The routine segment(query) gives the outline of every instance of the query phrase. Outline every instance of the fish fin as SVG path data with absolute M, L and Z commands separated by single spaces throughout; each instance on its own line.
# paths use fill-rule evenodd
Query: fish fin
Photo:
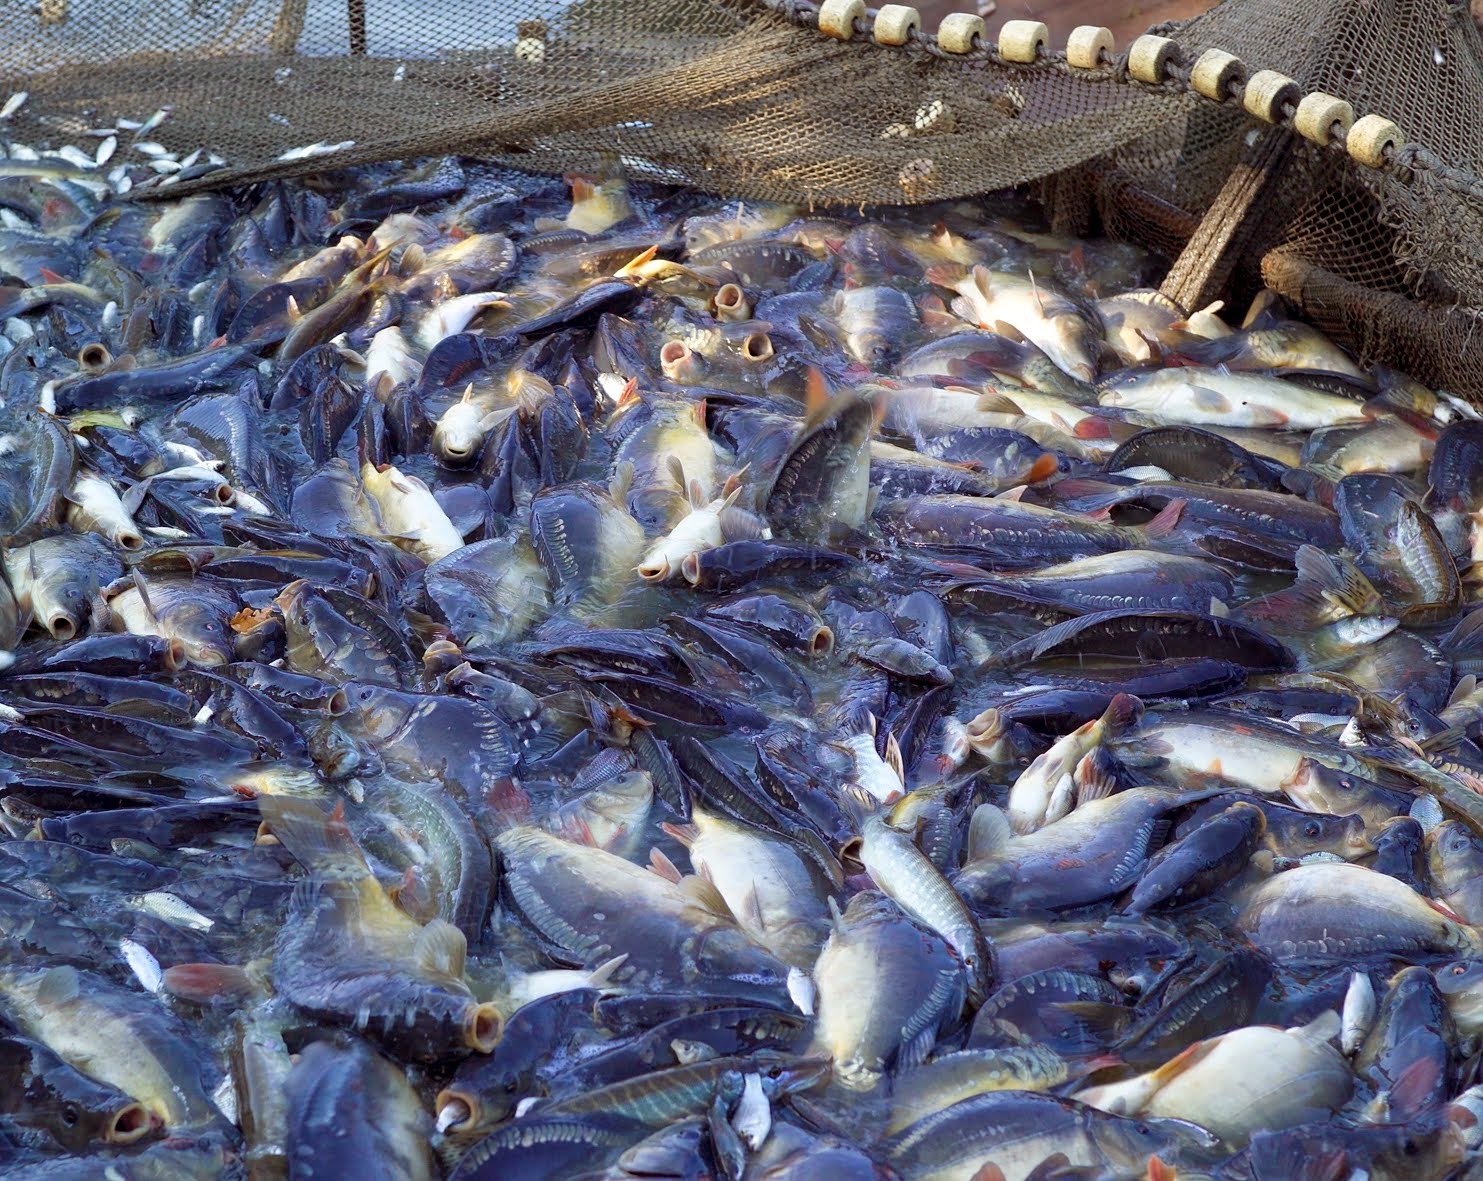
M 457 927 L 440 919 L 433 919 L 418 932 L 413 950 L 413 960 L 425 974 L 460 981 L 464 972 L 467 949 L 466 935 Z
M 984 802 L 976 808 L 971 818 L 968 831 L 966 856 L 968 861 L 980 860 L 999 852 L 1014 836 L 1008 817 L 998 807 Z
M 1174 1167 L 1164 1162 L 1156 1154 L 1148 1159 L 1145 1181 L 1177 1181 L 1177 1172 Z
M 822 371 L 817 366 L 808 366 L 806 370 L 804 406 L 805 414 L 810 416 L 819 411 L 828 403 L 830 397 L 828 387 Z
M 36 999 L 41 1005 L 48 1006 L 60 1005 L 70 1003 L 79 996 L 81 982 L 77 969 L 69 965 L 58 965 L 49 968 L 37 986 Z
M 1230 607 L 1222 600 L 1218 598 L 1212 597 L 1208 604 L 1206 613 L 1214 617 L 1223 619 L 1231 617 Z
M 1138 722 L 1143 717 L 1144 707 L 1142 700 L 1131 694 L 1120 692 L 1113 697 L 1101 719 L 1105 734 L 1111 736 L 1120 733 Z
M 928 282 L 940 287 L 953 289 L 969 275 L 968 269 L 962 264 L 950 261 L 944 261 L 933 264 L 926 268 L 925 275 Z
M 986 413 L 996 413 L 1022 417 L 1024 413 L 1021 407 L 1006 394 L 998 390 L 991 390 L 983 393 L 979 396 L 975 404 L 975 410 Z
M 749 920 L 757 930 L 766 930 L 766 925 L 757 892 L 754 882 L 740 901 L 740 908 L 736 913 L 736 918 Z
M 1016 343 L 1028 343 L 1024 333 L 1014 325 L 1004 320 L 995 320 L 990 329 L 996 334 Z
M 887 731 L 885 738 L 885 749 L 882 753 L 883 760 L 896 776 L 901 783 L 905 786 L 905 774 L 903 756 L 896 738 L 891 732 Z
M 924 328 L 936 334 L 943 335 L 962 328 L 962 319 L 950 313 L 944 305 L 939 307 L 922 307 L 919 313 L 920 322 Z
M 878 803 L 868 790 L 858 783 L 847 783 L 840 788 L 840 802 L 845 812 L 855 820 L 857 825 L 865 819 L 879 811 Z
M 599 989 L 607 987 L 613 976 L 629 957 L 629 953 L 623 953 L 604 962 L 590 971 L 588 975 L 588 987 Z
M 631 461 L 625 459 L 616 465 L 609 483 L 609 493 L 612 499 L 620 506 L 625 504 L 634 479 L 634 467 Z
M 399 273 L 404 276 L 413 276 L 426 267 L 426 249 L 422 244 L 415 242 L 405 248 L 399 263 Z
M 1420 1110 L 1425 1107 L 1430 1096 L 1437 1092 L 1445 1081 L 1443 1077 L 1444 1063 L 1433 1057 L 1421 1057 L 1407 1065 L 1396 1075 L 1386 1093 L 1391 1110 L 1403 1112 Z
M 201 1004 L 228 999 L 246 999 L 259 991 L 258 985 L 246 968 L 237 965 L 210 963 L 186 963 L 173 965 L 162 972 L 162 989 L 171 996 Z
M 1187 505 L 1187 501 L 1181 498 L 1177 498 L 1168 502 L 1160 512 L 1144 526 L 1146 536 L 1151 539 L 1159 539 L 1167 536 L 1175 530 Z
M 1046 452 L 1034 461 L 1021 478 L 1024 485 L 1037 484 L 1049 479 L 1056 474 L 1059 469 L 1059 462 L 1055 454 Z
M 138 592 L 143 606 L 150 619 L 158 623 L 159 618 L 152 604 L 148 590 L 147 581 L 143 573 L 139 568 L 135 567 L 130 574 L 135 588 Z
M 1298 579 L 1293 589 L 1302 589 L 1302 593 L 1336 601 L 1357 615 L 1378 613 L 1383 606 L 1380 594 L 1361 570 L 1347 559 L 1334 557 L 1311 545 L 1305 544 L 1300 546 L 1295 557 Z
M 735 916 L 716 886 L 707 878 L 694 874 L 683 878 L 677 885 L 690 902 L 702 909 L 718 917 L 734 921 Z
M 1217 1046 L 1218 1038 L 1211 1038 L 1188 1046 L 1153 1072 L 1161 1087 L 1170 1081 L 1210 1054 Z
M 638 274 L 643 266 L 655 258 L 658 251 L 658 244 L 647 248 L 614 272 L 614 278 L 627 278 Z M 574 203 L 588 199 L 597 191 L 587 182 L 574 178 L 572 184 Z M 579 184 L 583 191 L 579 194 Z
M 342 878 L 357 879 L 370 877 L 370 869 L 359 846 L 345 821 L 343 801 L 337 801 L 333 811 L 327 814 L 312 800 L 285 795 L 264 794 L 259 796 L 258 805 L 267 829 L 303 867 L 314 873 Z
M 295 296 L 289 295 L 286 300 L 285 305 L 285 317 L 291 324 L 303 318 L 303 313 Z
M 949 306 L 953 314 L 961 321 L 983 327 L 977 317 L 971 300 L 964 296 L 959 295 L 951 300 Z
M 1116 793 L 1118 785 L 1115 769 L 1109 768 L 1103 757 L 1104 748 L 1099 747 L 1083 756 L 1077 764 L 1073 774 L 1073 779 L 1076 786 L 1076 806 L 1080 807 L 1092 801 L 1106 798 Z
M 668 856 L 662 851 L 657 848 L 651 848 L 649 869 L 660 877 L 677 885 L 683 881 L 683 874 Z
M 1462 619 L 1445 638 L 1440 645 L 1444 651 L 1455 659 L 1459 656 L 1476 657 L 1483 652 L 1483 611 L 1473 611 L 1466 615 Z
M 700 836 L 699 828 L 692 823 L 678 824 L 670 822 L 662 822 L 661 827 L 664 832 L 685 847 L 689 849 Z
M 1477 677 L 1473 674 L 1466 674 L 1458 680 L 1448 699 L 1447 706 L 1454 706 L 1470 697 L 1477 689 Z
M 1196 409 L 1215 412 L 1225 412 L 1233 409 L 1230 400 L 1218 391 L 1210 388 L 1187 383 L 1181 388 Z
M 668 474 L 682 494 L 687 487 L 687 483 L 682 461 L 675 454 L 668 454 L 665 459 L 665 468 Z
M 1342 1028 L 1342 1018 L 1336 1010 L 1328 1009 L 1309 1022 L 1301 1026 L 1289 1028 L 1289 1032 L 1297 1034 L 1312 1041 L 1324 1043 L 1331 1041 L 1339 1036 Z
M 1046 1157 L 1029 1173 L 1025 1176 L 1024 1181 L 1064 1181 L 1068 1173 L 1074 1178 L 1077 1172 L 1065 1152 L 1057 1152 Z
M 969 1181 L 1006 1181 L 1006 1175 L 1000 1166 L 991 1161 L 986 1162 L 977 1169 Z
M 901 1045 L 898 1051 L 896 1062 L 898 1069 L 909 1070 L 922 1064 L 931 1052 L 936 1042 L 936 1026 L 929 1025 L 909 1040 Z

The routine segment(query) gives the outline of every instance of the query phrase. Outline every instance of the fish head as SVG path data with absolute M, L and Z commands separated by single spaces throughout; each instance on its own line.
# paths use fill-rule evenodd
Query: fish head
M 61 1146 L 72 1152 L 87 1152 L 95 1144 L 125 1145 L 135 1143 L 160 1127 L 160 1122 L 141 1104 L 108 1085 L 97 1082 L 74 1070 L 60 1069 L 38 1071 L 29 1082 L 28 1097 L 33 1101 L 40 1097 L 35 1092 L 42 1091 L 45 1102 L 36 1106 L 45 1110 L 48 1130 Z
M 1110 1160 L 1133 1175 L 1142 1174 L 1150 1157 L 1168 1156 L 1172 1148 L 1196 1136 L 1195 1125 L 1186 1125 L 1184 1121 L 1126 1118 L 1115 1115 L 1091 1120 L 1090 1129 L 1098 1146 Z M 1182 1124 L 1178 1137 L 1169 1125 Z M 1198 1128 L 1199 1135 L 1208 1137 L 1210 1133 Z
M 1444 820 L 1426 834 L 1425 843 L 1429 866 L 1434 881 L 1442 894 L 1451 893 L 1469 880 L 1483 872 L 1483 843 L 1459 820 Z
M 229 663 L 234 657 L 234 636 L 217 606 L 212 603 L 186 602 L 178 605 L 172 610 L 169 623 L 170 629 L 183 646 L 186 658 L 191 663 L 205 667 L 216 667 Z
M 434 427 L 432 443 L 438 458 L 448 465 L 457 467 L 471 464 L 476 458 L 485 433 L 483 425 L 485 410 L 466 396 L 447 408 Z

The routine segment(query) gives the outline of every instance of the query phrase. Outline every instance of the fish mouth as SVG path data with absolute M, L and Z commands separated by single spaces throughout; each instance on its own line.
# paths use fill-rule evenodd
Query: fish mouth
M 150 1114 L 144 1106 L 137 1102 L 131 1102 L 118 1109 L 108 1121 L 103 1134 L 104 1141 L 111 1144 L 125 1145 L 134 1143 L 146 1136 L 153 1130 L 154 1122 Z
M 446 1135 L 472 1132 L 478 1125 L 482 1106 L 477 1095 L 451 1084 L 437 1094 L 434 1104 L 438 1131 Z
M 169 639 L 166 644 L 163 660 L 166 670 L 172 672 L 177 671 L 184 665 L 186 658 L 185 645 L 177 639 Z
M 832 629 L 825 625 L 820 625 L 811 634 L 808 641 L 808 651 L 811 656 L 818 657 L 828 656 L 835 648 L 835 637 Z
M 324 707 L 326 712 L 332 716 L 340 716 L 346 713 L 349 708 L 348 697 L 343 689 L 337 689 L 325 700 Z
M 672 380 L 681 380 L 687 375 L 693 375 L 698 366 L 693 350 L 682 341 L 669 340 L 660 349 L 660 362 L 663 373 Z
M 77 362 L 83 369 L 93 372 L 101 370 L 111 363 L 113 358 L 109 350 L 103 344 L 95 342 L 84 346 L 77 355 Z
M 670 563 L 662 558 L 640 564 L 637 568 L 637 572 L 642 579 L 647 582 L 661 582 L 668 578 L 670 571 Z
M 77 624 L 75 619 L 65 613 L 58 612 L 47 621 L 46 628 L 53 638 L 62 641 L 71 640 L 77 633 Z
M 741 354 L 745 360 L 753 362 L 761 362 L 772 358 L 775 351 L 771 340 L 766 332 L 752 332 L 742 341 Z
M 473 448 L 469 445 L 459 442 L 452 442 L 444 441 L 438 448 L 440 456 L 449 466 L 463 466 L 473 461 Z
M 124 550 L 137 551 L 143 547 L 143 538 L 139 533 L 129 530 L 125 530 L 118 533 L 115 540 Z
M 718 318 L 734 321 L 745 320 L 749 314 L 745 293 L 737 283 L 725 283 L 717 290 L 713 300 Z
M 215 486 L 212 494 L 218 503 L 224 506 L 228 506 L 234 504 L 236 497 L 235 491 L 227 484 L 223 483 Z
M 698 555 L 693 553 L 686 556 L 681 562 L 681 572 L 686 581 L 693 586 L 698 586 L 701 578 L 700 561 Z
M 464 1035 L 466 1043 L 474 1050 L 481 1053 L 490 1053 L 499 1043 L 502 1037 L 504 1022 L 503 1018 L 495 1005 L 486 1002 L 474 1006 L 470 1011 L 465 1023 Z

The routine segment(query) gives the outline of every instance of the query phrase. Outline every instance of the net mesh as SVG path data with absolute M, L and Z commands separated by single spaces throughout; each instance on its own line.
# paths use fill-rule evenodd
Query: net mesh
M 993 50 L 946 54 L 927 36 L 899 48 L 821 35 L 811 5 L 795 0 L 100 0 L 0 4 L 0 88 L 31 92 L 16 118 L 16 137 L 39 143 L 68 141 L 98 124 L 170 108 L 151 136 L 178 153 L 208 146 L 228 163 L 202 178 L 180 177 L 165 193 L 419 155 L 476 154 L 544 173 L 596 169 L 617 152 L 631 175 L 750 198 L 813 203 L 915 203 L 1035 182 L 1059 226 L 1118 235 L 1176 258 L 1251 147 L 1259 126 L 1234 101 L 1217 105 L 1192 94 L 1179 67 L 1166 86 L 1132 84 L 1120 57 L 1095 70 L 1073 70 L 1056 57 L 1027 67 L 1005 63 Z M 1211 46 L 1233 53 L 1251 69 L 1273 69 L 1399 123 L 1410 142 L 1386 170 L 1371 170 L 1285 131 L 1280 170 L 1244 222 L 1230 278 L 1235 299 L 1264 281 L 1356 351 L 1454 391 L 1483 398 L 1483 89 L 1483 45 L 1464 4 L 1440 0 L 1228 0 L 1204 15 L 1157 31 L 1177 41 L 1187 62 Z

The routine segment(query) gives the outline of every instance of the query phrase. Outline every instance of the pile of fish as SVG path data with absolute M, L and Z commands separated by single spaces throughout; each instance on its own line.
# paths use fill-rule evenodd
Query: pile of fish
M 454 158 L 159 202 L 117 199 L 86 160 L 13 150 L 0 163 L 0 1168 L 8 1178 L 268 1178 L 1229 1179 L 1483 1177 L 1483 611 L 1483 422 L 1465 403 L 1349 357 L 1265 294 L 1249 310 L 1176 308 L 1152 290 L 1158 266 L 1126 246 L 1054 236 L 1013 196 L 842 216 L 628 184 L 616 169 L 551 181 Z

